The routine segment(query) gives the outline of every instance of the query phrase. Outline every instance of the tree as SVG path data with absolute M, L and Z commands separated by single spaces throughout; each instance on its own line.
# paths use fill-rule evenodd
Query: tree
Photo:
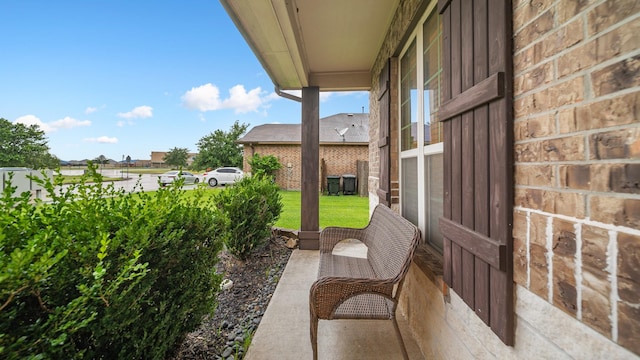
M 187 148 L 181 148 L 175 147 L 170 149 L 164 157 L 163 160 L 166 164 L 175 167 L 187 167 L 187 162 L 189 151 Z
M 32 125 L 28 126 L 20 123 L 12 123 L 4 118 L 0 118 L 0 167 L 27 167 L 37 169 L 50 167 L 51 168 L 58 167 L 60 162 L 58 158 L 49 153 L 49 149 L 45 135 L 38 125 Z
M 99 164 L 101 169 L 103 169 L 105 164 L 109 161 L 108 160 L 105 156 L 101 154 L 96 158 L 94 159 L 94 163 Z
M 93 161 L 96 163 L 102 165 L 106 164 L 108 160 L 104 155 L 100 155 Z
M 243 135 L 250 124 L 241 124 L 236 120 L 229 131 L 217 130 L 201 138 L 197 144 L 199 153 L 194 162 L 193 167 L 197 169 L 215 168 L 225 166 L 242 167 L 243 158 L 242 151 L 242 147 L 235 142 Z
M 279 161 L 278 158 L 272 155 L 268 155 L 262 156 L 257 153 L 248 160 L 249 164 L 251 168 L 252 175 L 259 176 L 268 176 L 273 177 L 276 171 L 280 169 L 282 166 Z

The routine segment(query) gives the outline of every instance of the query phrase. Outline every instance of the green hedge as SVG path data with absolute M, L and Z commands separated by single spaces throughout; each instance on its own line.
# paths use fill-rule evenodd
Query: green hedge
M 184 334 L 196 328 L 204 315 L 214 311 L 216 294 L 221 279 L 215 272 L 225 219 L 207 198 L 202 196 L 203 189 L 194 190 L 197 196 L 183 197 L 178 183 L 151 194 L 118 192 L 113 185 L 79 183 L 57 193 L 54 189 L 62 183 L 60 178 L 56 185 L 47 179 L 44 184 L 52 201 L 46 204 L 30 201 L 29 194 L 15 195 L 15 188 L 6 188 L 0 198 L 0 358 L 16 359 L 35 358 L 146 358 L 163 359 L 181 341 Z M 90 176 L 100 179 L 100 175 L 90 168 Z
M 240 181 L 216 194 L 213 200 L 226 218 L 226 227 L 223 235 L 224 243 L 228 251 L 237 258 L 246 259 L 252 251 L 264 244 L 271 234 L 271 228 L 279 217 L 282 210 L 281 196 L 277 186 L 270 178 L 262 176 L 245 177 Z

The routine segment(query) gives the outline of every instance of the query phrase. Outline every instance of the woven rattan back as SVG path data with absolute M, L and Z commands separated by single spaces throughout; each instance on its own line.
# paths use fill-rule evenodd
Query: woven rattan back
M 368 258 L 378 278 L 385 279 L 401 279 L 407 271 L 419 239 L 419 233 L 417 228 L 413 224 L 396 213 L 389 208 L 383 205 L 378 205 L 374 210 L 371 220 L 366 230 L 365 244 L 368 248 Z

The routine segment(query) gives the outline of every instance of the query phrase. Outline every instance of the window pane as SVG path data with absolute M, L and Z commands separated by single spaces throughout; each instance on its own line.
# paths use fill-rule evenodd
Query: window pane
M 402 215 L 407 219 L 417 226 L 418 226 L 419 211 L 418 206 L 418 180 L 417 161 L 417 157 L 408 158 L 402 159 L 402 183 L 401 188 L 402 192 L 401 196 L 402 210 Z
M 423 113 L 425 132 L 424 145 L 442 142 L 442 136 L 441 125 L 437 120 L 437 111 L 440 105 L 440 80 L 442 69 L 441 59 L 442 39 L 442 25 L 440 21 L 440 16 L 434 12 L 426 21 L 423 26 L 423 85 L 424 115 Z
M 416 44 L 414 40 L 409 48 L 402 58 L 401 63 L 401 151 L 412 149 L 417 147 L 417 98 L 418 94 L 416 74 Z
M 443 239 L 439 229 L 439 219 L 443 214 L 443 153 L 425 156 L 425 177 L 427 184 L 425 204 L 425 220 L 426 228 L 424 232 L 426 242 L 438 249 L 442 250 Z

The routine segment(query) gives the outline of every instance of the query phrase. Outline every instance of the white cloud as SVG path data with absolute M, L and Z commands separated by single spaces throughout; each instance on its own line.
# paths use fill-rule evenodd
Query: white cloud
M 320 92 L 319 97 L 320 102 L 325 102 L 329 100 L 329 99 L 333 94 L 333 92 Z
M 29 126 L 32 125 L 37 125 L 46 133 L 54 132 L 60 129 L 69 129 L 77 127 L 90 126 L 92 121 L 86 120 L 78 120 L 70 117 L 66 117 L 52 122 L 47 123 L 43 122 L 37 117 L 33 115 L 26 115 L 16 119 L 14 123 L 21 123 Z
M 148 106 L 144 105 L 146 106 L 139 106 L 128 112 L 124 113 L 118 113 L 117 116 L 124 118 L 130 119 L 135 118 L 149 118 L 153 116 L 153 111 L 152 107 Z
M 91 121 L 87 120 L 77 120 L 70 117 L 65 117 L 65 118 L 49 123 L 50 126 L 56 129 L 70 129 L 76 127 L 90 126 L 91 125 Z
M 182 97 L 182 103 L 184 107 L 193 110 L 198 110 L 202 112 L 226 109 L 234 109 L 235 113 L 240 113 L 257 112 L 259 108 L 272 99 L 270 95 L 264 95 L 265 92 L 259 87 L 253 89 L 247 92 L 243 85 L 236 85 L 229 90 L 229 97 L 225 99 L 220 99 L 220 91 L 218 87 L 208 82 L 207 84 L 193 88 L 185 93 Z
M 229 90 L 230 97 L 224 100 L 222 105 L 226 108 L 234 108 L 236 113 L 245 113 L 257 110 L 262 103 L 260 95 L 262 91 L 260 87 L 258 87 L 247 92 L 242 85 L 236 85 Z
M 94 113 L 98 111 L 102 110 L 106 108 L 106 105 L 102 105 L 99 107 L 92 107 L 90 106 L 86 108 L 84 112 L 88 115 L 89 114 Z
M 126 122 L 124 121 L 119 121 L 115 124 L 119 127 L 124 127 L 126 124 Z
M 219 89 L 210 83 L 209 83 L 196 88 L 193 88 L 185 93 L 182 97 L 183 105 L 184 106 L 189 109 L 203 111 L 201 112 L 221 109 L 221 104 L 219 96 Z
M 55 131 L 51 126 L 43 122 L 37 117 L 34 115 L 26 115 L 18 118 L 13 122 L 15 123 L 19 123 L 23 124 L 27 126 L 35 125 L 39 126 L 39 128 L 45 132 L 45 133 Z
M 114 144 L 118 142 L 118 139 L 114 137 L 102 136 L 101 137 L 95 138 L 87 138 L 83 139 L 84 142 L 103 143 Z

